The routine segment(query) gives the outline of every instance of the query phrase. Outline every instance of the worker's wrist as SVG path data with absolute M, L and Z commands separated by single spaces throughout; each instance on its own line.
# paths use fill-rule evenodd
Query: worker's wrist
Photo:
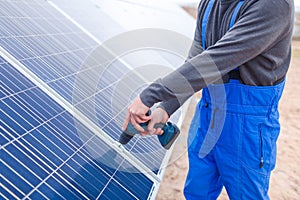
M 168 118 L 170 118 L 170 115 L 165 107 L 161 104 L 160 104 L 155 108 L 163 109 L 161 110 L 165 111 L 166 115 L 167 113 Z
M 144 94 L 146 93 L 141 93 L 139 96 L 143 104 L 149 108 L 151 108 L 152 107 L 154 103 L 148 100 L 150 100 L 150 99 L 146 97 L 148 96 Z

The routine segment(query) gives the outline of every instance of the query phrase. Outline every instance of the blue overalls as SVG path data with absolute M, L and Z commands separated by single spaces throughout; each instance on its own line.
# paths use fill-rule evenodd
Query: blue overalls
M 217 199 L 224 185 L 230 199 L 269 199 L 268 192 L 269 181 L 271 172 L 274 168 L 276 159 L 276 141 L 280 131 L 278 107 L 278 103 L 283 91 L 285 81 L 273 86 L 251 86 L 242 84 L 237 80 L 232 79 L 228 83 L 222 84 L 212 84 L 202 90 L 202 98 L 198 104 L 190 128 L 188 142 L 189 170 L 185 185 L 184 194 L 187 199 Z M 206 9 L 202 23 L 202 43 L 205 44 L 205 33 L 208 16 L 214 0 L 211 0 Z M 233 25 L 238 11 L 244 1 L 240 1 L 233 14 L 231 21 L 230 27 Z

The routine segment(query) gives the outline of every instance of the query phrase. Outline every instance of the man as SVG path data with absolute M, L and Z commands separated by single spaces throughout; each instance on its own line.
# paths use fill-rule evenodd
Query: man
M 224 185 L 231 200 L 232 199 L 269 199 L 268 192 L 270 173 L 274 169 L 276 157 L 276 141 L 279 133 L 278 110 L 278 102 L 281 96 L 291 56 L 291 42 L 294 13 L 293 0 L 203 0 L 199 3 L 197 26 L 194 39 L 187 61 L 174 72 L 148 86 L 133 102 L 129 107 L 123 127 L 124 130 L 130 121 L 142 134 L 148 134 L 137 124 L 150 120 L 148 130 L 150 134 L 163 134 L 162 130 L 153 128 L 154 123 L 165 122 L 179 108 L 182 103 L 194 93 L 202 89 L 202 98 L 197 107 L 189 132 L 189 170 L 185 185 L 184 194 L 187 199 L 216 199 Z M 162 102 L 153 112 L 151 116 L 144 115 L 155 102 Z

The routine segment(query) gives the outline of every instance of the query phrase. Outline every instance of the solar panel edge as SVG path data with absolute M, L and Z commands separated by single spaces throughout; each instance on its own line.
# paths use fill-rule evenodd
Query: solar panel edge
M 166 171 L 167 165 L 168 164 L 172 154 L 174 148 L 174 144 L 167 152 L 159 169 L 159 172 L 157 173 L 158 177 L 162 180 L 163 177 Z M 180 130 L 183 124 L 184 119 L 187 113 L 188 109 L 190 103 L 194 97 L 192 97 L 192 99 L 187 100 L 182 107 L 183 107 L 183 111 L 181 114 L 179 121 L 177 122 L 177 126 L 178 126 Z M 153 185 L 148 197 L 148 200 L 155 200 L 159 189 L 160 183 L 160 182 L 157 184 L 153 184 Z
M 159 177 L 140 161 L 131 154 L 121 145 L 108 136 L 107 134 L 90 120 L 82 113 L 74 108 L 71 104 L 62 97 L 55 91 L 46 84 L 13 56 L 2 47 L 0 45 L 0 56 L 3 58 L 21 73 L 35 84 L 44 92 L 53 99 L 61 106 L 65 109 L 83 124 L 103 141 L 108 145 L 114 149 L 121 155 L 129 162 L 135 166 L 138 170 L 155 183 L 159 183 L 161 180 Z

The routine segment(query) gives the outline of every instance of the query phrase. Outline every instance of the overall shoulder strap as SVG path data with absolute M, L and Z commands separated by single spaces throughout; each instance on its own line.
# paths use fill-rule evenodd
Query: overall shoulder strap
M 202 47 L 204 51 L 206 48 L 206 30 L 209 16 L 215 0 L 210 0 L 206 7 L 202 21 L 202 27 L 201 31 L 202 37 Z M 230 23 L 230 29 L 233 26 L 236 20 L 237 15 L 240 9 L 244 2 L 244 0 L 240 0 L 235 9 L 232 15 Z
M 235 9 L 233 13 L 231 19 L 229 28 L 230 27 L 231 29 L 234 24 L 236 20 L 237 15 L 240 9 L 244 2 L 244 0 L 240 0 Z
M 240 0 L 236 7 L 235 8 L 235 9 L 232 15 L 229 27 L 229 29 L 232 28 L 236 20 L 237 15 L 240 9 L 244 2 L 244 0 Z M 238 71 L 239 69 L 238 67 L 234 69 L 234 71 Z M 238 75 L 233 75 L 236 76 Z
M 208 20 L 212 7 L 214 3 L 214 0 L 210 0 L 208 4 L 204 13 L 204 15 L 202 21 L 202 27 L 201 31 L 202 35 L 202 47 L 204 51 L 206 48 L 206 29 Z

